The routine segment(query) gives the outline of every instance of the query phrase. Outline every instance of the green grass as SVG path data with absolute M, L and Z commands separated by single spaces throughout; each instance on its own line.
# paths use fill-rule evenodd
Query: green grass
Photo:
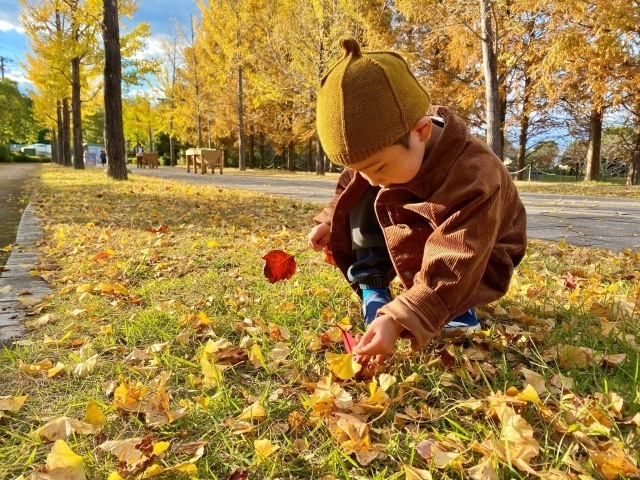
M 311 348 L 315 336 L 324 334 L 340 319 L 347 316 L 358 332 L 362 327 L 358 300 L 340 274 L 304 245 L 315 207 L 281 198 L 139 177 L 124 183 L 112 183 L 95 171 L 77 172 L 50 166 L 32 187 L 43 200 L 41 211 L 47 226 L 42 253 L 47 262 L 59 262 L 63 268 L 49 277 L 56 290 L 43 312 L 61 315 L 57 322 L 27 334 L 32 343 L 0 353 L 0 395 L 29 395 L 23 408 L 0 419 L 0 478 L 14 478 L 44 466 L 52 445 L 36 437 L 33 432 L 50 419 L 65 415 L 81 420 L 88 400 L 96 402 L 108 418 L 95 435 L 71 434 L 66 442 L 82 459 L 87 478 L 105 478 L 122 467 L 115 457 L 96 447 L 105 441 L 153 434 L 154 441 L 168 441 L 172 445 L 156 463 L 171 467 L 191 457 L 178 449 L 183 444 L 201 440 L 209 442 L 203 457 L 195 462 L 198 478 L 223 478 L 237 468 L 248 468 L 250 478 L 358 478 L 377 479 L 404 478 L 403 463 L 431 471 L 434 478 L 468 478 L 468 469 L 482 458 L 471 446 L 501 432 L 500 422 L 490 414 L 490 399 L 500 392 L 523 390 L 523 376 L 515 370 L 521 365 L 550 379 L 559 372 L 574 379 L 573 390 L 540 394 L 545 406 L 571 430 L 559 433 L 540 413 L 540 407 L 524 401 L 514 407 L 532 427 L 541 452 L 529 464 L 538 471 L 554 468 L 573 472 L 562 460 L 567 454 L 589 472 L 594 470 L 576 432 L 586 432 L 599 442 L 614 438 L 637 460 L 638 442 L 632 426 L 615 421 L 606 401 L 596 402 L 595 393 L 617 392 L 626 402 L 624 416 L 638 413 L 637 315 L 615 306 L 622 300 L 635 304 L 639 290 L 634 273 L 640 266 L 636 256 L 532 241 L 508 293 L 497 305 L 483 306 L 479 312 L 485 331 L 474 337 L 438 338 L 423 352 L 411 352 L 407 342 L 400 342 L 397 353 L 385 362 L 384 370 L 398 381 L 386 391 L 392 403 L 378 411 L 365 414 L 372 443 L 381 446 L 381 454 L 365 466 L 332 435 L 325 417 L 314 423 L 314 409 L 308 404 L 316 383 L 328 374 L 324 351 L 343 352 L 341 342 L 329 342 L 319 349 Z M 147 426 L 144 414 L 123 412 L 103 389 L 106 381 L 121 385 L 147 385 L 166 371 L 169 411 L 184 410 L 185 417 L 161 426 Z M 227 339 L 242 358 L 223 372 L 217 387 L 204 387 L 199 355 L 209 339 Z M 558 344 L 590 348 L 605 354 L 627 354 L 624 362 L 610 368 L 592 360 L 581 366 L 542 360 L 545 351 Z M 416 445 L 428 438 L 443 442 L 455 440 L 464 446 L 460 468 L 438 468 L 417 454 Z M 289 281 L 271 284 L 263 277 L 261 256 L 275 248 L 296 254 L 298 270 Z M 250 432 L 235 436 L 224 420 L 234 419 L 258 398 L 267 414 Z M 247 339 L 259 345 L 266 362 L 276 342 L 284 342 L 291 351 L 285 363 L 264 368 L 252 365 Z M 84 378 L 70 373 L 83 338 L 99 356 L 96 368 Z M 49 379 L 46 374 L 28 375 L 17 367 L 48 359 L 68 366 L 66 375 Z M 103 295 L 96 291 L 82 299 L 77 286 L 102 283 L 122 283 L 129 295 Z M 357 401 L 369 397 L 369 380 L 349 380 L 338 383 Z M 590 419 L 595 413 L 580 417 L 572 404 L 577 401 L 589 403 L 611 430 L 603 434 Z M 129 352 L 167 341 L 167 347 L 136 363 L 124 361 Z M 258 464 L 253 441 L 266 438 L 280 448 Z M 525 474 L 508 461 L 496 461 L 498 478 L 526 478 Z M 294 411 L 305 419 L 303 424 L 282 434 L 281 426 Z M 440 411 L 430 419 L 401 418 L 409 409 Z M 194 330 L 194 317 L 202 312 L 211 320 L 210 329 Z M 602 334 L 602 316 L 615 323 L 618 333 Z M 67 330 L 72 334 L 59 345 L 43 346 L 45 335 L 59 340 Z M 487 352 L 484 360 L 468 360 L 471 346 Z M 271 323 L 289 328 L 290 339 L 278 338 Z M 163 234 L 144 232 L 146 226 L 170 225 Z M 472 397 L 483 402 L 477 412 L 464 406 Z M 579 290 L 570 291 L 563 282 L 572 273 Z M 158 369 L 149 376 L 132 368 L 135 364 Z M 185 473 L 167 472 L 160 478 L 189 478 Z M 606 314 L 592 306 L 596 301 L 610 308 Z M 422 377 L 415 383 L 402 383 L 414 373 Z M 92 260 L 100 251 L 110 253 L 105 259 Z M 505 333 L 517 324 L 524 333 Z M 243 323 L 265 328 L 244 330 Z M 177 340 L 186 329 L 188 342 Z M 104 334 L 110 324 L 113 334 Z

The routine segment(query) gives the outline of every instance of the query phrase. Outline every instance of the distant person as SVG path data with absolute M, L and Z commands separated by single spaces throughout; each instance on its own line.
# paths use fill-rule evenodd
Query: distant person
M 104 149 L 102 149 L 100 155 L 100 162 L 102 165 L 106 165 L 106 154 Z
M 140 168 L 142 165 L 142 158 L 144 151 L 144 149 L 140 143 L 138 143 L 135 148 L 135 152 L 136 158 L 137 167 Z

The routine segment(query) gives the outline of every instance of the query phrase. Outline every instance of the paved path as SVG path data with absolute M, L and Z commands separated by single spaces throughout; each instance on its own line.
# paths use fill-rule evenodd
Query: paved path
M 640 200 L 630 199 L 527 193 L 520 193 L 528 214 L 528 236 L 532 238 L 555 241 L 565 238 L 570 244 L 609 249 L 618 252 L 625 248 L 640 249 Z M 131 170 L 134 175 L 143 174 L 195 184 L 211 185 L 221 187 L 257 191 L 265 193 L 286 196 L 309 202 L 325 203 L 332 198 L 337 178 L 325 179 L 311 178 L 303 174 L 298 178 L 294 178 L 290 175 L 271 175 L 231 172 L 227 171 L 224 175 L 199 174 L 189 173 L 183 168 L 172 168 L 168 167 L 154 170 L 138 169 Z
M 39 227 L 39 220 L 36 214 L 36 209 L 30 205 L 25 207 L 20 202 L 23 187 L 27 178 L 37 172 L 38 164 L 0 164 L 0 249 L 10 244 L 14 246 L 8 259 L 2 256 L 0 266 L 6 262 L 0 275 L 0 344 L 11 345 L 11 338 L 19 336 L 23 333 L 26 308 L 42 301 L 43 297 L 51 292 L 49 285 L 39 277 L 30 276 L 31 269 L 36 269 L 39 255 L 34 244 L 42 239 L 42 231 Z
M 19 202 L 21 198 L 21 191 L 27 178 L 39 167 L 39 164 L 33 163 L 18 163 L 12 164 L 4 163 L 0 163 L 0 248 L 3 248 L 15 240 L 17 229 L 22 214 L 21 210 L 25 206 Z M 0 255 L 0 265 L 4 264 L 8 255 Z

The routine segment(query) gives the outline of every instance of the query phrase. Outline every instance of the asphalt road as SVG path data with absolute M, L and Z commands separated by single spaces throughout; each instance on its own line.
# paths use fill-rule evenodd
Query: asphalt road
M 601 248 L 618 252 L 624 249 L 640 249 L 640 200 L 631 199 L 528 193 L 519 194 L 525 205 L 528 217 L 527 229 L 528 237 L 552 241 L 560 241 L 563 237 L 571 244 L 589 247 Z M 332 199 L 337 177 L 320 179 L 301 174 L 299 179 L 290 175 L 271 175 L 231 172 L 227 171 L 224 175 L 214 174 L 187 173 L 183 167 L 156 169 L 131 169 L 134 175 L 141 174 L 182 181 L 186 183 L 216 186 L 226 188 L 250 190 L 269 194 L 286 196 L 309 202 L 325 203 Z

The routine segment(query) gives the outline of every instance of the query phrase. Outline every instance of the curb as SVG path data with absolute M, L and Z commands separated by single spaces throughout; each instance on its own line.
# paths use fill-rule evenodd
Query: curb
M 37 268 L 40 253 L 35 245 L 42 239 L 43 233 L 37 213 L 38 208 L 29 203 L 25 209 L 19 224 L 17 235 L 9 258 L 6 264 L 7 270 L 2 272 L 0 278 L 0 290 L 10 287 L 8 292 L 0 292 L 0 344 L 11 346 L 14 338 L 22 336 L 24 332 L 24 322 L 27 316 L 25 308 L 43 301 L 44 296 L 53 293 L 48 283 L 38 276 L 31 276 L 31 271 Z

